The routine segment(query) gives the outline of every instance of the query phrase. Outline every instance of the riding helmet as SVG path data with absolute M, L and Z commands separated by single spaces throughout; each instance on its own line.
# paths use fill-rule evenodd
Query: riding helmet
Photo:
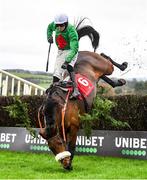
M 68 22 L 68 16 L 65 14 L 58 14 L 60 15 L 56 15 L 54 19 L 55 24 L 63 24 Z

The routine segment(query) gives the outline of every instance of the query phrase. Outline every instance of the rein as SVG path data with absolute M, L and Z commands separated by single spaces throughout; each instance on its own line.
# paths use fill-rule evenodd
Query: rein
M 43 130 L 43 129 L 40 118 L 41 109 L 44 107 L 41 106 L 38 111 L 38 120 L 39 126 L 41 130 L 42 132 Z
M 62 126 L 62 130 L 64 142 L 66 142 L 65 130 L 65 126 L 64 122 L 65 118 L 65 113 L 68 101 L 71 90 L 72 89 L 69 89 L 65 100 L 65 103 L 62 109 L 62 118 L 61 122 Z

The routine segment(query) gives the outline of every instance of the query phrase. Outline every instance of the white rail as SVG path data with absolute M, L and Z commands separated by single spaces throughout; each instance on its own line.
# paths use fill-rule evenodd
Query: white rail
M 26 80 L 25 80 L 10 73 L 0 69 L 0 95 L 3 96 L 24 95 L 41 95 L 45 92 L 45 88 L 39 86 Z

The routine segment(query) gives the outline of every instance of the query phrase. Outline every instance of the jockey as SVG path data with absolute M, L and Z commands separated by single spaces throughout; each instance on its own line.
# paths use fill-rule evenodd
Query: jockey
M 66 70 L 67 70 L 70 76 L 70 78 L 73 83 L 74 90 L 72 96 L 75 97 L 79 96 L 80 95 L 80 91 L 79 93 L 75 80 L 74 66 L 76 62 L 78 54 L 79 43 L 78 40 L 78 35 L 76 30 L 75 27 L 68 23 L 68 16 L 64 14 L 58 14 L 60 15 L 56 15 L 53 22 L 48 25 L 47 32 L 47 39 L 49 43 L 53 43 L 53 37 L 52 35 L 54 30 L 55 32 L 55 38 L 56 44 L 58 48 L 58 53 L 56 58 L 55 67 L 53 75 L 53 83 L 60 81 L 58 80 L 63 80 L 63 75 Z

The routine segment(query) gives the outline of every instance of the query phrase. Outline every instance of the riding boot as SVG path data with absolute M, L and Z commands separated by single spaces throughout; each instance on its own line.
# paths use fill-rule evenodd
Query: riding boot
M 70 72 L 70 77 L 73 84 L 73 89 L 74 87 L 73 91 L 72 96 L 76 98 L 77 97 L 81 94 L 80 93 L 77 87 L 77 85 L 75 79 L 75 72 L 73 71 L 74 72 Z
M 73 89 L 72 97 L 73 97 L 77 98 L 80 94 L 79 89 L 78 91 L 77 85 L 75 79 L 75 75 L 74 68 L 70 65 L 68 65 L 67 68 L 67 70 L 70 76 L 71 82 L 72 80 L 74 91 Z

